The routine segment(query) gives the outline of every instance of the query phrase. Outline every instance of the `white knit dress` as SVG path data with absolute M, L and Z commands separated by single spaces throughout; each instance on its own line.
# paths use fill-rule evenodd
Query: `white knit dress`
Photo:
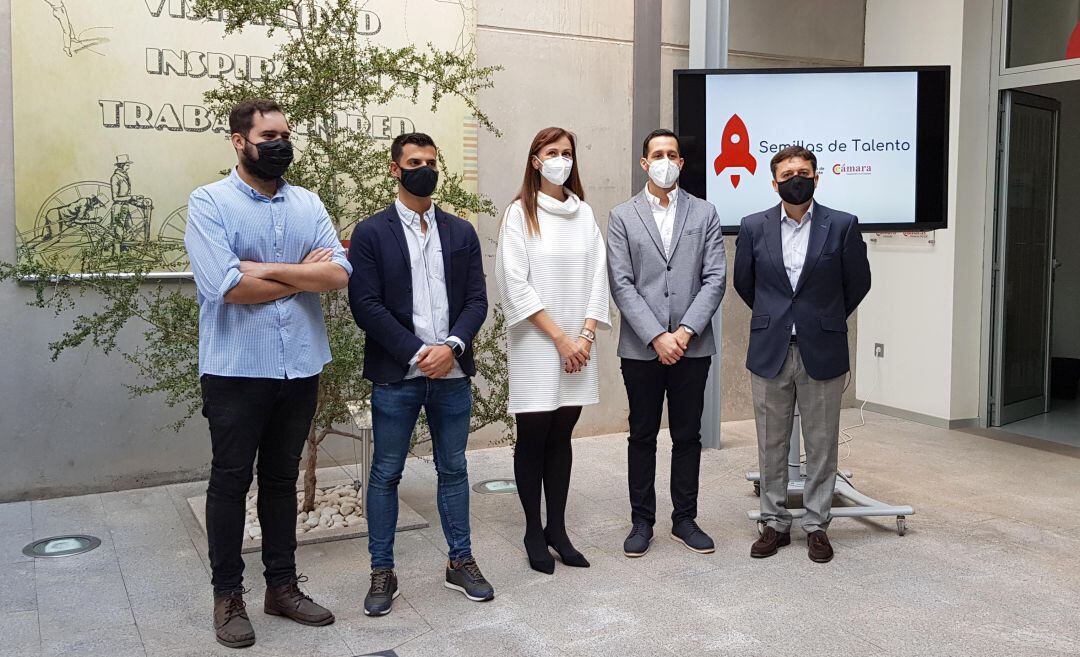
M 586 319 L 596 319 L 598 327 L 610 328 L 608 277 L 604 242 L 590 206 L 568 191 L 564 203 L 542 193 L 538 194 L 538 216 L 540 235 L 529 235 L 520 201 L 513 203 L 507 210 L 500 233 L 496 261 L 496 278 L 506 319 L 509 357 L 509 412 L 516 413 L 552 411 L 560 407 L 589 405 L 599 403 L 599 381 L 595 345 L 586 368 L 571 374 L 564 372 L 561 358 L 553 341 L 527 318 L 543 309 L 572 340 L 578 337 Z

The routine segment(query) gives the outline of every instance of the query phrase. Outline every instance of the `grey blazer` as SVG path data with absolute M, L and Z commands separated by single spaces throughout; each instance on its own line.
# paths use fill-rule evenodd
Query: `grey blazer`
M 608 268 L 612 296 L 621 314 L 618 356 L 635 360 L 650 360 L 658 358 L 650 343 L 659 335 L 685 325 L 695 333 L 687 352 L 686 357 L 709 357 L 716 352 L 711 321 L 724 295 L 726 283 L 726 259 L 720 220 L 712 204 L 691 195 L 679 188 L 669 258 L 665 257 L 662 239 L 644 190 L 611 211 L 607 231 Z

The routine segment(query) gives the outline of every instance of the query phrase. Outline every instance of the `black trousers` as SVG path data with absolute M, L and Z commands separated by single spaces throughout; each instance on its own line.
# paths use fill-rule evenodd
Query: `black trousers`
M 683 358 L 671 366 L 662 365 L 658 359 L 644 361 L 622 358 L 621 367 L 629 403 L 628 479 L 633 522 L 655 523 L 656 499 L 654 483 L 655 478 L 657 435 L 660 428 L 665 394 L 668 402 L 669 425 L 672 442 L 670 490 L 673 506 L 672 523 L 696 519 L 701 446 L 700 428 L 704 402 L 704 392 L 712 357 L 699 358 Z
M 516 414 L 517 438 L 514 454 L 514 469 L 519 498 L 526 518 L 526 536 L 539 540 L 544 529 L 540 512 L 541 490 L 545 498 L 547 511 L 547 529 L 554 538 L 565 537 L 565 513 L 572 468 L 572 456 L 571 435 L 582 410 L 580 406 L 558 408 L 553 411 Z
M 257 460 L 258 478 L 257 508 L 262 534 L 262 557 L 267 586 L 286 584 L 296 575 L 295 561 L 296 488 L 300 458 L 317 404 L 319 376 L 296 379 L 275 379 L 214 376 L 202 375 L 203 414 L 209 421 L 212 450 L 211 472 L 206 501 L 206 525 L 213 586 L 216 594 L 242 589 L 244 564 L 241 554 L 246 508 L 246 496 L 253 478 L 253 468 Z

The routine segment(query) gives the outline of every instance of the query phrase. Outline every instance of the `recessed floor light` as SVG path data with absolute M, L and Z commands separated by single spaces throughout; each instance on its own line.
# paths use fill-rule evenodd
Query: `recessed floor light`
M 511 479 L 492 479 L 477 483 L 472 488 L 473 491 L 482 494 L 509 494 L 517 492 L 516 482 Z
M 85 535 L 66 535 L 40 539 L 24 547 L 22 551 L 24 555 L 37 558 L 50 558 L 70 556 L 87 552 L 99 547 L 102 542 L 96 537 Z

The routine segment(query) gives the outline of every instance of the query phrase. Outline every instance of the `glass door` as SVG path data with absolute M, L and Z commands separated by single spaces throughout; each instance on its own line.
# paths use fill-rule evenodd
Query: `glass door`
M 1049 400 L 1049 353 L 1053 233 L 1059 102 L 1053 99 L 1011 90 L 1003 92 L 1000 117 L 998 192 L 994 264 L 994 299 L 993 368 L 990 399 L 991 423 L 997 426 L 1047 412 Z

